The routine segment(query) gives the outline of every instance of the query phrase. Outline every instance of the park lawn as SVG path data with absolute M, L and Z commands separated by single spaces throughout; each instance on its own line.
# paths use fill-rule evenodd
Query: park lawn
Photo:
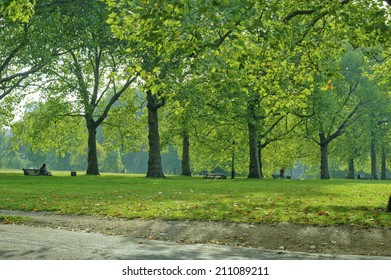
M 257 180 L 244 178 L 221 180 L 205 180 L 199 177 L 190 178 L 171 176 L 165 179 L 148 179 L 141 175 L 121 175 L 105 174 L 98 176 L 79 175 L 73 178 L 67 173 L 55 172 L 53 177 L 23 176 L 22 173 L 2 172 L 0 176 L 0 209 L 31 211 L 49 211 L 58 214 L 94 215 L 127 218 L 179 220 L 205 220 L 252 223 L 275 223 L 286 222 L 298 224 L 330 225 L 337 224 L 359 225 L 366 227 L 380 226 L 391 227 L 391 214 L 385 211 L 391 189 L 388 181 L 350 180 L 279 180 L 267 179 Z

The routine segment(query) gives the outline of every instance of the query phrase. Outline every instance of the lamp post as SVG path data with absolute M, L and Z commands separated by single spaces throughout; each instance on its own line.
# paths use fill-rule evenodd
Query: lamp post
M 231 165 L 232 163 L 231 168 L 231 179 L 234 179 L 235 177 L 235 168 L 234 164 L 235 158 L 235 141 L 232 141 L 232 161 Z

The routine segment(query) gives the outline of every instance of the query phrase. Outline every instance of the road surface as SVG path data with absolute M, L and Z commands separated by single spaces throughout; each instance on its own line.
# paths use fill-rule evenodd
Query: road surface
M 81 232 L 74 232 L 61 229 L 56 229 L 0 224 L 0 260 L 260 260 L 294 260 L 305 259 L 309 260 L 336 259 L 354 260 L 359 259 L 376 259 L 391 260 L 391 257 L 331 255 L 273 251 L 253 248 L 203 244 L 192 245 L 141 239 L 119 236 L 109 236 L 100 234 Z

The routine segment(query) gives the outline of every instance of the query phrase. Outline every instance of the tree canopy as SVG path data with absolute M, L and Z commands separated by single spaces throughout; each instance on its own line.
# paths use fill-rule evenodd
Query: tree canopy
M 389 104 L 388 87 L 389 47 L 389 1 L 350 1 L 346 0 L 324 1 L 202 1 L 107 0 L 103 1 L 79 0 L 12 1 L 0 1 L 0 35 L 3 39 L 0 48 L 0 95 L 2 114 L 15 112 L 16 106 L 24 106 L 26 93 L 40 92 L 40 99 L 30 112 L 20 113 L 21 118 L 13 129 L 21 144 L 31 145 L 45 135 L 43 130 L 32 130 L 21 137 L 21 128 L 39 115 L 47 116 L 48 131 L 55 123 L 57 132 L 72 118 L 81 117 L 84 121 L 85 139 L 87 150 L 87 174 L 99 174 L 98 149 L 105 150 L 116 159 L 128 151 L 147 150 L 149 154 L 147 177 L 165 177 L 161 157 L 167 147 L 175 147 L 182 159 L 183 174 L 219 167 L 228 171 L 236 160 L 236 170 L 252 178 L 261 178 L 280 166 L 290 166 L 307 160 L 303 158 L 310 151 L 320 164 L 320 178 L 330 179 L 328 157 L 349 162 L 359 157 L 364 161 L 365 156 L 380 151 L 380 146 L 387 134 L 388 110 L 376 103 Z M 48 145 L 64 156 L 72 151 L 64 130 L 62 146 L 48 140 Z M 343 146 L 349 134 L 364 141 L 349 151 L 341 151 L 333 145 Z M 33 127 L 45 127 L 45 119 L 42 124 L 32 123 Z M 368 114 L 378 121 L 371 124 Z M 72 121 L 77 126 L 83 125 L 78 121 Z M 368 153 L 356 152 L 361 149 Z

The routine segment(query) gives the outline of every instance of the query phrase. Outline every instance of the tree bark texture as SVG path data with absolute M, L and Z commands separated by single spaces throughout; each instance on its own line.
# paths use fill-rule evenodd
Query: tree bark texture
M 89 120 L 87 120 L 88 138 L 88 151 L 87 164 L 88 162 L 87 170 L 86 174 L 91 175 L 100 175 L 99 171 L 98 162 L 97 150 L 96 135 L 96 128 L 94 125 L 93 126 Z
M 348 162 L 348 174 L 347 179 L 355 179 L 355 172 L 354 159 L 349 159 Z
M 263 172 L 262 157 L 262 146 L 259 140 L 258 149 L 258 156 L 259 166 L 259 170 L 261 178 L 263 178 L 264 177 Z
M 330 179 L 328 161 L 328 142 L 321 142 L 320 146 L 321 154 L 321 159 L 320 174 L 320 178 L 323 179 Z
M 377 180 L 378 179 L 377 172 L 377 163 L 376 146 L 376 141 L 373 135 L 371 142 L 371 177 L 373 180 Z
M 158 110 L 162 105 L 159 101 L 157 96 L 148 91 L 147 96 L 148 106 L 147 104 L 148 112 L 148 129 L 149 151 L 148 168 L 146 177 L 153 178 L 165 178 L 162 167 L 161 158 L 160 137 L 159 133 L 158 114 Z
M 249 122 L 248 124 L 249 138 L 249 153 L 250 157 L 249 168 L 249 173 L 248 178 L 261 178 L 260 169 L 259 159 L 258 146 L 258 140 L 256 127 L 253 123 Z
M 182 163 L 182 170 L 181 175 L 186 176 L 191 176 L 190 161 L 190 143 L 188 134 L 186 134 L 183 136 L 183 140 Z
M 386 161 L 386 152 L 384 147 L 382 148 L 381 159 L 381 180 L 386 180 L 386 168 L 387 170 Z

